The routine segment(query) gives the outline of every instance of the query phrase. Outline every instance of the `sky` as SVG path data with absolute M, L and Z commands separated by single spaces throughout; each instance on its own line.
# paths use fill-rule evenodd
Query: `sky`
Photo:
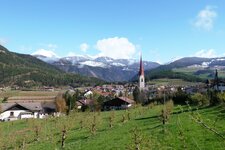
M 100 56 L 109 56 L 115 58 L 133 58 L 138 59 L 141 50 L 144 60 L 155 61 L 155 62 L 164 63 L 183 57 L 197 56 L 198 57 L 218 57 L 225 56 L 225 0 L 157 0 L 35 0 L 0 0 L 0 44 L 5 46 L 11 51 L 28 54 L 41 54 L 49 56 L 62 57 L 78 55 L 87 55 L 95 57 Z

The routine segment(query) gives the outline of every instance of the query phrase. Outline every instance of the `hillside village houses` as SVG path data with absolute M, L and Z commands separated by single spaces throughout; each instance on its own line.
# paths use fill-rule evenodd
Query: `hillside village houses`
M 94 110 L 95 100 L 92 99 L 92 96 L 96 93 L 106 98 L 102 105 L 102 110 L 123 109 L 127 109 L 132 107 L 136 103 L 133 99 L 133 92 L 136 86 L 147 94 L 146 101 L 149 102 L 160 97 L 164 94 L 172 94 L 176 92 L 178 88 L 179 88 L 188 94 L 203 93 L 207 92 L 208 88 L 211 88 L 220 92 L 225 91 L 225 82 L 219 79 L 217 69 L 213 80 L 208 80 L 207 83 L 201 83 L 189 86 L 185 85 L 182 86 L 178 85 L 150 85 L 145 83 L 144 71 L 144 67 L 142 61 L 142 57 L 140 57 L 140 66 L 139 73 L 138 84 L 133 83 L 119 84 L 108 84 L 100 86 L 82 88 L 82 95 L 80 99 L 76 101 L 76 105 L 78 110 L 80 110 L 84 107 L 88 107 L 92 110 Z M 0 120 L 3 121 L 15 120 L 29 118 L 44 118 L 50 115 L 54 115 L 58 114 L 56 106 L 56 96 L 30 96 L 28 97 L 9 97 L 5 103 L 1 103 L 0 106 L 1 113 L 0 114 Z M 44 90 L 46 91 L 53 92 L 55 87 L 45 87 Z M 68 93 L 74 93 L 76 89 L 70 88 Z M 1 88 L 3 92 L 5 88 Z

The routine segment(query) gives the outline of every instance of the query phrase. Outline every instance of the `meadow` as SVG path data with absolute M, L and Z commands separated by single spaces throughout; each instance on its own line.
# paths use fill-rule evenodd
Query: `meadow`
M 155 106 L 152 105 L 144 107 L 140 106 L 127 110 L 100 112 L 71 112 L 69 116 L 63 116 L 55 118 L 51 117 L 42 120 L 34 119 L 20 120 L 12 122 L 0 122 L 0 149 L 13 149 L 36 150 L 45 150 L 66 149 L 71 150 L 75 149 L 82 150 L 120 150 L 127 149 L 134 150 L 141 149 L 146 150 L 157 149 L 177 149 L 222 150 L 225 146 L 225 107 L 221 105 L 219 106 L 198 108 L 192 108 L 189 106 L 177 106 L 173 107 L 169 115 L 165 124 L 162 123 L 162 113 L 163 105 Z
M 0 92 L 0 98 L 9 97 L 23 96 L 21 97 L 26 96 L 58 96 L 56 95 L 60 92 L 58 91 L 52 91 L 54 92 L 50 91 L 28 91 L 12 90 L 7 90 L 9 91 Z M 61 93 L 65 91 L 60 91 Z
M 185 81 L 181 79 L 175 79 L 163 78 L 161 79 L 154 79 L 148 82 L 148 84 L 158 86 L 195 86 L 200 84 L 202 83 L 195 82 L 191 82 Z

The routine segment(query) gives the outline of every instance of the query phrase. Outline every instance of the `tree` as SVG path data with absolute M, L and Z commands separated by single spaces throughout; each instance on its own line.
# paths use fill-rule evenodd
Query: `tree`
M 211 106 L 219 104 L 220 102 L 220 98 L 219 100 L 218 94 L 219 94 L 217 90 L 211 89 L 209 91 L 208 89 L 208 94 L 210 105 L 213 105 Z
M 178 88 L 177 92 L 173 95 L 173 100 L 175 104 L 182 104 L 180 105 L 185 104 L 187 103 L 185 102 L 190 100 L 190 99 L 189 95 L 184 92 L 181 88 Z
M 119 93 L 119 97 L 122 97 L 123 96 L 123 92 L 121 90 Z
M 140 103 L 141 101 L 141 93 L 138 87 L 136 86 L 133 92 L 133 98 L 136 103 Z
M 68 108 L 66 105 L 65 99 L 64 99 L 62 95 L 58 95 L 56 98 L 56 107 L 58 112 L 66 112 Z
M 195 93 L 195 94 L 191 96 L 191 104 L 198 105 L 200 106 L 209 104 L 209 100 L 207 96 L 200 93 Z
M 67 108 L 68 107 L 67 111 L 67 115 L 69 115 L 70 111 L 74 109 L 76 102 L 76 92 L 73 96 L 68 92 L 70 91 L 66 91 L 66 93 L 64 93 L 63 97 L 65 100 Z
M 221 93 L 218 93 L 218 98 L 220 102 L 221 103 L 225 103 L 225 92 Z

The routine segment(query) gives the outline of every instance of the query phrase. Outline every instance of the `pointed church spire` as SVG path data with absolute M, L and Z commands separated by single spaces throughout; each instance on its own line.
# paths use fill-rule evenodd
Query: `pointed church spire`
M 144 68 L 142 60 L 142 52 L 140 55 L 140 63 L 139 76 L 142 75 L 144 75 Z
M 142 90 L 145 88 L 145 83 L 144 72 L 144 68 L 142 60 L 142 54 L 140 54 L 140 62 L 139 75 L 139 84 L 138 82 L 139 86 L 139 89 Z

